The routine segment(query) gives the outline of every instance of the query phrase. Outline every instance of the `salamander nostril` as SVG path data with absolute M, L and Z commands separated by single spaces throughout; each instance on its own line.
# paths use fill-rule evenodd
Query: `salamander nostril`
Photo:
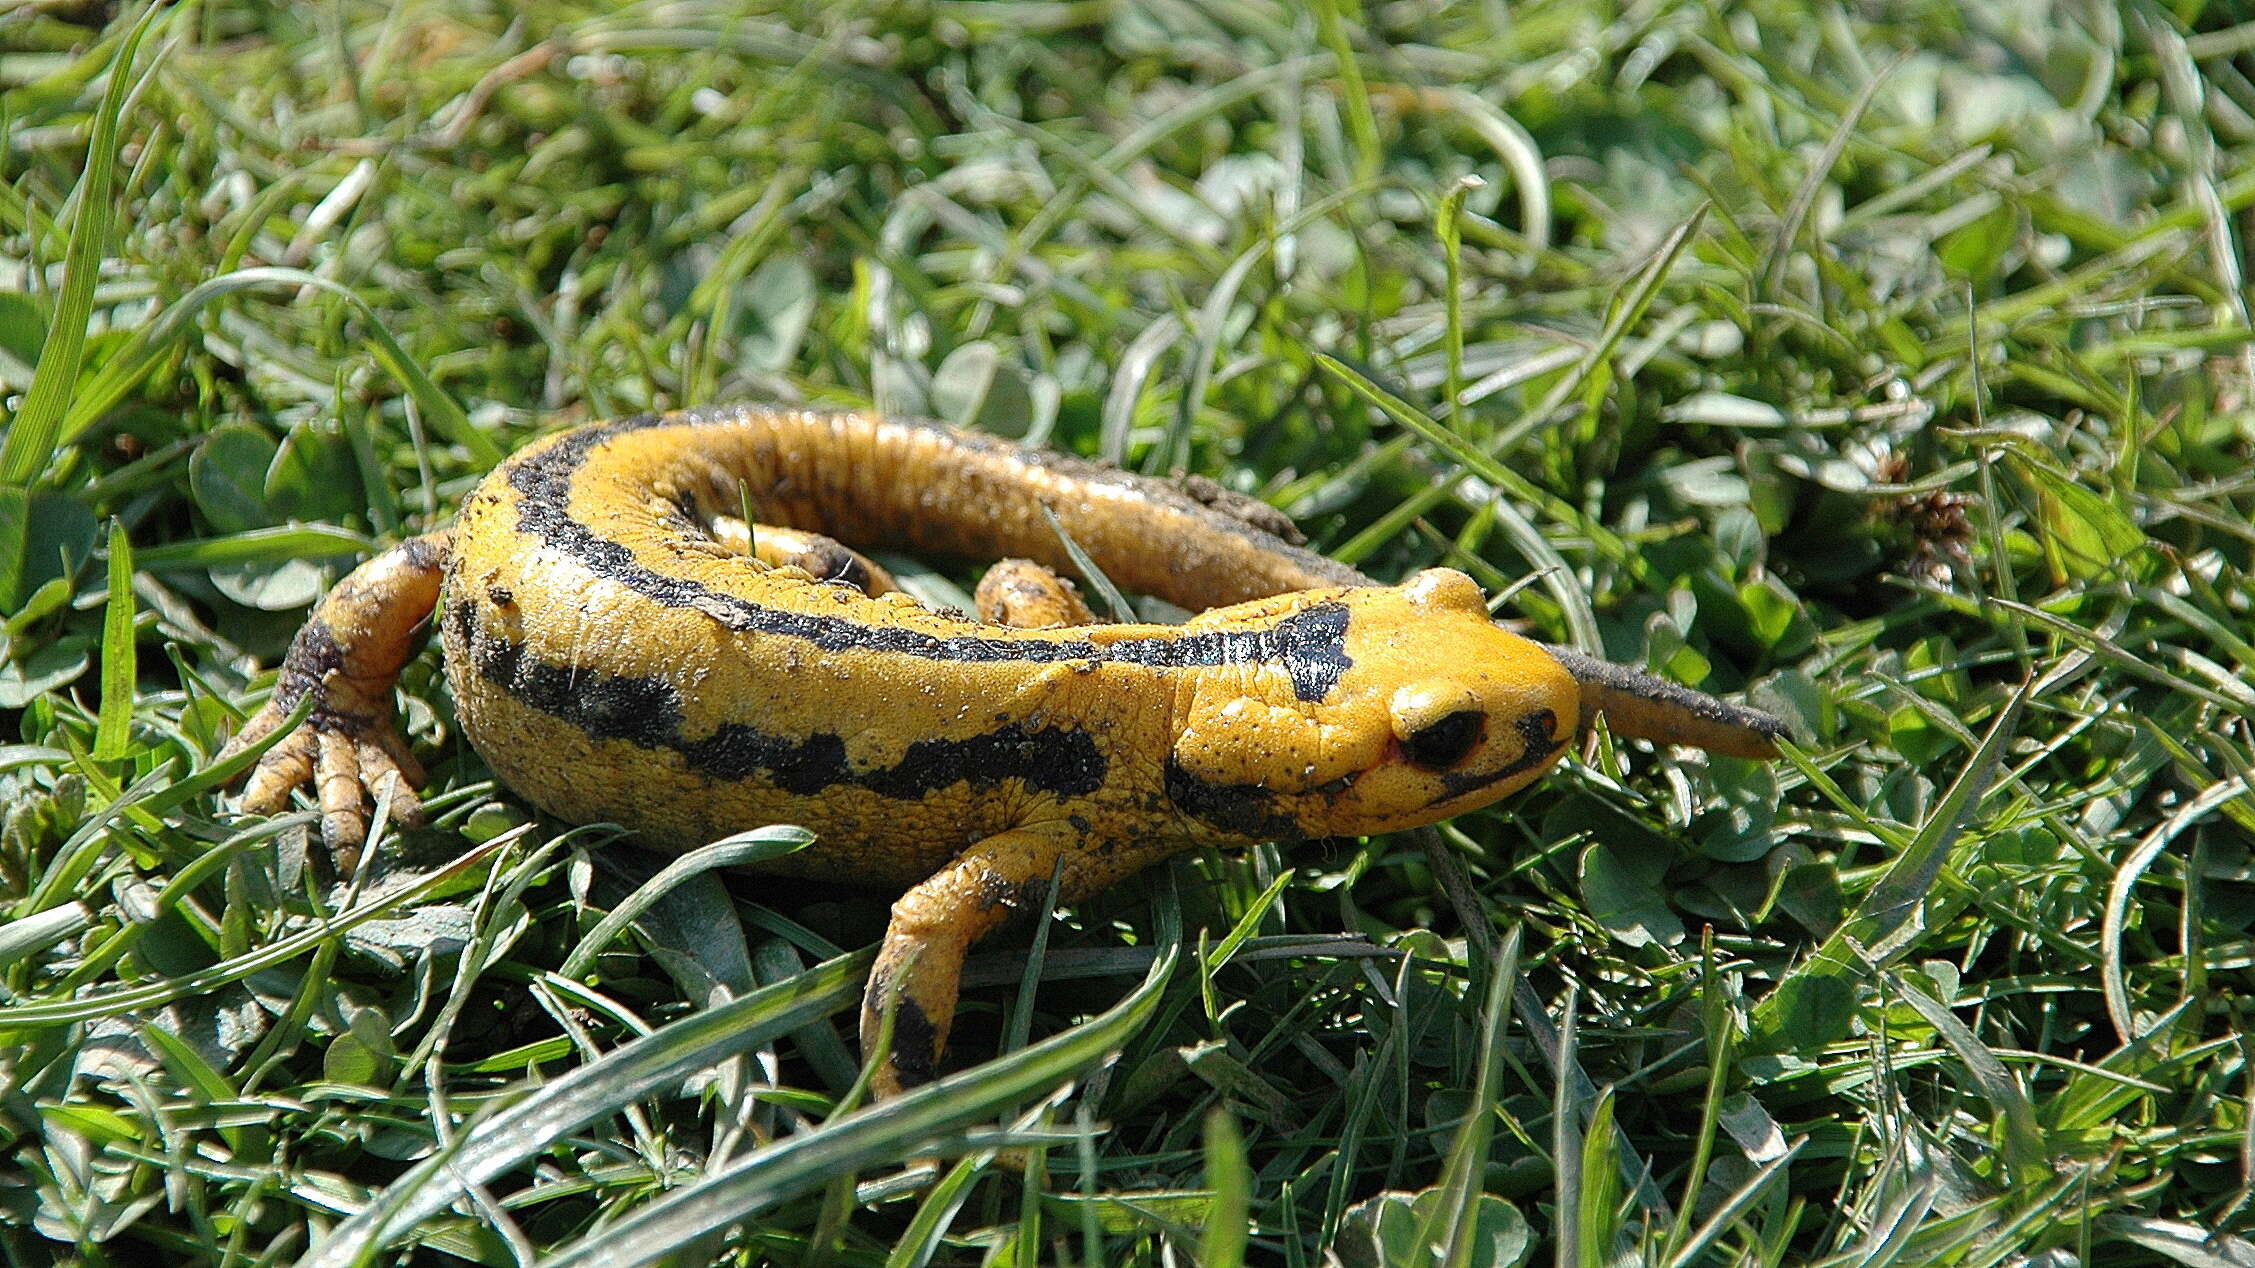
M 1558 720 L 1555 712 L 1547 707 L 1521 716 L 1517 722 L 1516 727 L 1525 743 L 1527 753 L 1546 753 L 1558 744 L 1556 733 Z

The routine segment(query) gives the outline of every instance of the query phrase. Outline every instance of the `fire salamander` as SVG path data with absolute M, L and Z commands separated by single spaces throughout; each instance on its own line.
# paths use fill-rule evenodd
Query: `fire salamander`
M 372 559 L 336 585 L 293 641 L 271 698 L 233 743 L 258 742 L 313 696 L 308 723 L 263 754 L 242 800 L 249 812 L 277 813 L 297 785 L 313 786 L 327 847 L 349 867 L 367 835 L 366 799 L 390 785 L 395 816 L 414 822 L 421 771 L 392 722 L 392 688 L 442 590 L 445 668 L 463 732 L 508 787 L 561 820 L 625 824 L 654 846 L 685 849 L 750 826 L 795 822 L 816 831 L 816 843 L 771 865 L 774 873 L 902 889 L 864 999 L 863 1043 L 875 1044 L 884 1007 L 897 996 L 892 1048 L 876 1082 L 884 1094 L 930 1079 L 946 1039 L 967 947 L 1016 912 L 1037 906 L 1053 876 L 1069 904 L 1187 847 L 1387 832 L 1435 822 L 1506 797 L 1551 767 L 1595 711 L 1620 733 L 1754 757 L 1771 755 L 1776 719 L 1501 629 L 1466 574 L 1436 568 L 1389 587 L 1303 548 L 1279 512 L 1202 480 L 1163 481 L 932 424 L 853 414 L 746 407 L 646 416 L 574 429 L 531 444 L 495 470 L 466 501 L 453 528 L 410 540 Z M 923 607 L 841 540 L 946 556 L 1010 557 L 980 585 L 980 619 Z M 1054 570 L 1072 567 L 1058 526 L 1119 586 L 1201 611 L 1182 625 L 1098 624 Z

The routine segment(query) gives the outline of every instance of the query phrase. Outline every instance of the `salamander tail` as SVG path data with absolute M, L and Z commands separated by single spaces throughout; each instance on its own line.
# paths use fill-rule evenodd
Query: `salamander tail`
M 1784 722 L 1770 714 L 1724 701 L 1665 680 L 1566 648 L 1543 644 L 1583 688 L 1585 712 L 1605 715 L 1612 730 L 1619 735 L 1693 747 L 1731 756 L 1759 759 L 1777 755 L 1774 741 L 1785 733 Z

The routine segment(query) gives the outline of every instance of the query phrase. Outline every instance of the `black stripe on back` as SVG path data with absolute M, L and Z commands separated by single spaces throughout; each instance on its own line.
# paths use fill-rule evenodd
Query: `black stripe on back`
M 1174 635 L 1099 645 L 1084 640 L 1008 639 L 971 635 L 939 637 L 901 626 L 773 608 L 646 568 L 626 545 L 603 537 L 568 513 L 571 483 L 591 451 L 613 435 L 659 426 L 733 421 L 735 415 L 697 416 L 645 415 L 578 431 L 535 454 L 513 461 L 506 478 L 518 494 L 518 528 L 597 574 L 663 606 L 697 609 L 735 629 L 803 640 L 824 651 L 889 653 L 942 662 L 1018 663 L 1112 662 L 1159 668 L 1180 668 L 1242 664 L 1280 664 L 1289 674 L 1297 699 L 1314 703 L 1325 698 L 1352 663 L 1343 646 L 1350 613 L 1339 601 L 1318 603 L 1262 628 Z
M 820 732 L 801 737 L 766 732 L 743 722 L 726 722 L 700 738 L 686 736 L 681 693 L 666 679 L 615 674 L 537 661 L 519 643 L 478 630 L 468 602 L 460 604 L 459 631 L 478 674 L 524 704 L 561 719 L 598 740 L 621 740 L 646 749 L 677 752 L 691 769 L 715 779 L 732 782 L 758 777 L 786 794 L 813 795 L 836 786 L 856 786 L 887 797 L 913 800 L 961 782 L 980 790 L 1015 777 L 1031 790 L 1066 796 L 1087 795 L 1103 785 L 1109 764 L 1087 731 L 1058 727 L 1030 728 L 1015 722 L 964 739 L 918 739 L 890 767 L 856 770 L 838 733 Z

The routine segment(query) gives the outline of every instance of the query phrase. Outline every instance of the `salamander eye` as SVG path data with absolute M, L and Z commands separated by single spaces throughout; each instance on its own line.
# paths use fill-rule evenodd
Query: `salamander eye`
M 1478 710 L 1466 709 L 1452 712 L 1405 737 L 1403 744 L 1410 761 L 1420 767 L 1437 770 L 1452 767 L 1470 754 L 1482 738 L 1485 728 L 1485 715 Z

